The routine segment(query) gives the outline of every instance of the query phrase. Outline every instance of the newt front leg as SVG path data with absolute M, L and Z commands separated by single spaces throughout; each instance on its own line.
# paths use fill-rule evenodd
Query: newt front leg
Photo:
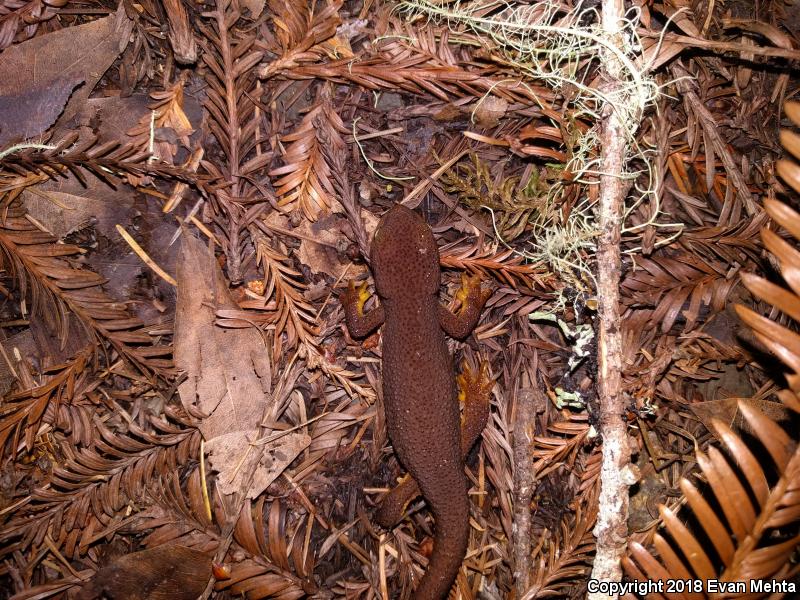
M 347 328 L 353 338 L 365 338 L 383 324 L 385 317 L 383 306 L 378 306 L 365 315 L 363 311 L 364 306 L 370 297 L 366 281 L 356 287 L 354 281 L 350 280 L 347 291 L 341 295 L 341 301 L 344 309 Z
M 462 285 L 456 294 L 456 298 L 461 303 L 455 314 L 443 306 L 439 305 L 439 317 L 440 325 L 447 335 L 460 340 L 466 337 L 475 327 L 479 318 L 484 305 L 488 299 L 492 295 L 492 291 L 482 289 L 480 279 L 477 275 L 472 277 L 462 274 Z

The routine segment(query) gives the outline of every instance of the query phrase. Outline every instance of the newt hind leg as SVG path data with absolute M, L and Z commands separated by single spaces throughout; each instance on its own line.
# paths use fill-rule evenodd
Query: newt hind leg
M 473 371 L 465 361 L 462 364 L 462 372 L 457 378 L 459 400 L 463 405 L 461 428 L 461 456 L 465 458 L 485 427 L 488 420 L 490 409 L 490 393 L 494 383 L 489 375 L 488 362 L 482 361 L 478 371 Z M 401 520 L 409 503 L 421 494 L 418 483 L 407 473 L 397 485 L 383 499 L 374 518 L 379 525 L 386 529 L 392 528 Z

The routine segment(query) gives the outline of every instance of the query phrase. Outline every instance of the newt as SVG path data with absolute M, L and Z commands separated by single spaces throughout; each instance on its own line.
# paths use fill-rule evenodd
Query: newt
M 410 475 L 387 495 L 379 508 L 376 521 L 383 527 L 393 527 L 402 517 L 405 506 L 421 492 L 432 512 L 435 523 L 434 544 L 428 567 L 413 596 L 416 600 L 439 600 L 446 598 L 460 568 L 468 546 L 469 520 L 468 480 L 465 473 L 465 457 L 485 426 L 489 412 L 489 384 L 485 362 L 477 373 L 466 368 L 457 380 L 444 334 L 462 340 L 472 331 L 491 292 L 482 288 L 478 277 L 462 277 L 462 287 L 456 296 L 461 305 L 455 313 L 440 304 L 438 298 L 441 277 L 439 252 L 432 230 L 420 216 L 403 205 L 396 205 L 383 216 L 375 232 L 370 251 L 371 270 L 380 304 L 365 314 L 363 308 L 370 296 L 365 282 L 357 288 L 352 281 L 342 298 L 347 326 L 352 337 L 364 338 L 382 326 L 382 372 L 384 408 L 388 433 L 398 459 Z M 459 409 L 459 398 L 465 403 L 463 421 Z

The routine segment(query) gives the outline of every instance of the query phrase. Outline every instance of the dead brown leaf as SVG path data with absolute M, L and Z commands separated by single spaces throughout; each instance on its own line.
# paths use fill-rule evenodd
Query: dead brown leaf
M 63 109 L 73 91 L 83 80 L 78 74 L 70 76 L 59 76 L 51 80 L 36 82 L 28 82 L 28 86 L 20 85 L 21 91 L 14 94 L 0 95 L 0 146 L 38 136 L 48 129 L 54 122 Z
M 249 474 L 245 467 L 251 463 L 242 451 L 253 450 L 251 454 L 260 456 L 261 460 L 247 491 L 247 498 L 256 499 L 311 442 L 311 437 L 305 432 L 294 432 L 273 435 L 271 441 L 258 441 L 252 438 L 251 432 L 241 430 L 218 436 L 208 442 L 205 447 L 208 453 L 208 461 L 212 468 L 220 473 L 216 481 L 217 488 L 224 494 L 232 494 L 238 492 L 243 486 L 243 478 Z M 258 446 L 263 452 L 255 453 Z
M 474 111 L 474 120 L 481 126 L 487 128 L 492 128 L 497 126 L 501 119 L 505 116 L 509 106 L 509 102 L 505 99 L 500 97 L 490 95 L 477 104 Z
M 188 376 L 179 387 L 182 405 L 192 414 L 204 416 L 198 427 L 207 441 L 236 432 L 255 440 L 271 387 L 271 366 L 264 340 L 255 328 L 224 328 L 214 325 L 216 309 L 238 309 L 231 296 L 212 251 L 199 240 L 189 235 L 183 235 L 181 258 L 177 272 L 178 292 L 175 323 L 175 365 Z M 220 464 L 221 478 L 234 479 L 234 470 L 247 467 L 240 464 L 249 454 L 250 445 L 243 445 L 239 447 L 239 459 Z
M 773 420 L 777 422 L 787 421 L 790 417 L 790 412 L 783 403 L 754 398 L 728 398 L 717 400 L 710 400 L 700 403 L 692 404 L 688 406 L 696 416 L 717 439 L 722 440 L 711 423 L 712 419 L 718 419 L 728 425 L 736 432 L 740 434 L 744 432 L 754 434 L 753 429 L 737 407 L 740 402 L 752 407 L 767 415 Z
M 90 600 L 94 598 L 105 597 L 114 600 L 194 600 L 201 594 L 211 574 L 212 558 L 206 553 L 183 546 L 171 546 L 165 545 L 119 557 L 100 570 L 92 581 L 82 589 L 78 596 L 78 600 Z
M 133 24 L 126 16 L 122 4 L 116 13 L 108 17 L 43 35 L 5 50 L 0 67 L 0 97 L 11 98 L 8 104 L 0 104 L 0 121 L 4 126 L 0 133 L 0 146 L 16 139 L 25 139 L 40 135 L 50 126 L 67 103 L 60 120 L 69 121 L 83 106 L 97 83 L 128 43 Z M 23 102 L 25 106 L 14 106 L 15 102 Z M 81 87 L 69 95 L 82 82 Z

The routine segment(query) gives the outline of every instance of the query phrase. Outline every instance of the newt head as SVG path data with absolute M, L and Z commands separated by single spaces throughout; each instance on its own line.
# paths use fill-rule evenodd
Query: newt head
M 434 295 L 438 293 L 440 282 L 439 252 L 431 229 L 421 217 L 407 207 L 397 204 L 386 213 L 379 222 L 371 246 L 372 271 L 378 293 L 381 298 L 416 297 L 423 295 Z

